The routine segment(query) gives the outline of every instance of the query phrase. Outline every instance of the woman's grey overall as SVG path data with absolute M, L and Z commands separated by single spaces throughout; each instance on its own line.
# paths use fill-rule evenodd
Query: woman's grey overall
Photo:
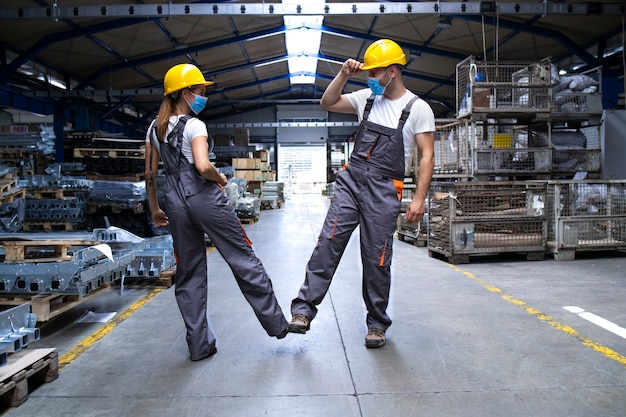
M 268 335 L 275 336 L 283 332 L 288 324 L 273 292 L 272 283 L 261 262 L 256 256 L 236 214 L 220 184 L 204 179 L 181 153 L 182 132 L 189 117 L 182 117 L 168 137 L 168 143 L 161 143 L 161 156 L 166 172 L 165 199 L 177 263 L 175 282 L 175 296 L 187 330 L 186 338 L 192 360 L 201 359 L 215 352 L 216 338 L 207 321 L 207 262 L 205 234 L 209 237 L 232 271 L 238 285 Z

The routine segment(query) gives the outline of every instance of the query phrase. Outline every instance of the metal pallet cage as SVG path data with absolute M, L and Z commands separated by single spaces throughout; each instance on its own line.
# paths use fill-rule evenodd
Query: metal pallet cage
M 469 255 L 510 252 L 527 252 L 529 259 L 542 259 L 545 253 L 547 230 L 545 211 L 546 184 L 538 182 L 518 182 L 501 181 L 497 182 L 478 182 L 435 184 L 431 187 L 429 195 L 428 250 L 444 255 L 453 263 L 469 262 Z
M 553 253 L 558 260 L 573 260 L 577 250 L 605 250 L 626 248 L 626 180 L 564 180 L 548 182 L 546 208 L 548 215 L 548 238 L 547 245 L 548 251 Z
M 456 89 L 457 117 L 461 118 L 472 115 L 506 113 L 537 113 L 550 112 L 552 103 L 551 73 L 550 60 L 546 59 L 539 61 L 480 61 L 471 56 L 457 64 L 456 70 Z
M 469 155 L 470 131 L 468 122 L 455 119 L 435 119 L 436 126 L 434 148 L 435 153 L 434 156 L 435 160 L 433 174 L 433 178 L 467 178 L 470 174 L 472 170 L 471 165 L 472 160 Z
M 533 138 L 537 136 L 538 132 L 549 129 L 545 122 L 533 123 L 512 118 L 508 119 L 474 121 L 470 122 L 470 134 L 473 145 L 473 157 L 474 175 L 532 175 L 549 173 L 551 169 L 549 141 L 549 134 L 545 144 L 537 147 Z
M 559 76 L 557 74 L 558 79 L 552 79 L 552 117 L 563 120 L 572 119 L 580 120 L 581 118 L 588 119 L 599 119 L 603 111 L 602 96 L 602 67 L 598 67 L 578 74 Z

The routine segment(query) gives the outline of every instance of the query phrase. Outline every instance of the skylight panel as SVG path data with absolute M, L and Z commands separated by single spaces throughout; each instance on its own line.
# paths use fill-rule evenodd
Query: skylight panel
M 317 65 L 317 59 L 319 52 L 321 40 L 321 31 L 313 28 L 323 25 L 323 16 L 283 16 L 285 26 L 290 28 L 285 32 L 287 53 L 290 57 L 288 63 L 291 84 L 313 84 L 315 81 L 315 76 Z M 299 0 L 282 0 L 286 4 L 296 4 Z M 323 4 L 325 0 L 309 0 L 309 3 L 319 3 Z

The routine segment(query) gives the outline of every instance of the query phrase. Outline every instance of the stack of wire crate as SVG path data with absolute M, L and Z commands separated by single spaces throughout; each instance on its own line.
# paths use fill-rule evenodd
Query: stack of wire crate
M 577 252 L 584 251 L 600 251 L 626 249 L 626 180 L 555 180 L 547 182 L 547 196 L 546 209 L 548 221 L 548 233 L 547 248 L 548 252 L 553 254 L 556 260 L 574 260 Z
M 428 214 L 428 248 L 430 256 L 443 257 L 452 264 L 469 262 L 470 256 L 509 253 L 525 253 L 528 260 L 541 260 L 545 257 L 547 233 L 547 220 L 545 208 L 546 182 L 521 182 L 499 181 L 497 182 L 475 182 L 439 183 L 430 187 Z

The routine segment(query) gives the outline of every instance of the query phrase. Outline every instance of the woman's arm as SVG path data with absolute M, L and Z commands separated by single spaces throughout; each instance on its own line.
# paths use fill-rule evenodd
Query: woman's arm
M 199 173 L 208 180 L 216 182 L 222 185 L 226 185 L 228 181 L 225 175 L 219 173 L 213 164 L 209 161 L 208 144 L 208 140 L 207 136 L 195 136 L 191 142 L 191 148 L 195 166 Z
M 160 208 L 157 196 L 157 183 L 156 179 L 157 175 L 160 158 L 160 155 L 156 148 L 155 149 L 149 141 L 145 143 L 145 171 L 144 176 L 146 184 L 146 191 L 150 210 L 153 223 L 157 226 L 167 226 L 169 223 L 168 218 L 164 211 Z

